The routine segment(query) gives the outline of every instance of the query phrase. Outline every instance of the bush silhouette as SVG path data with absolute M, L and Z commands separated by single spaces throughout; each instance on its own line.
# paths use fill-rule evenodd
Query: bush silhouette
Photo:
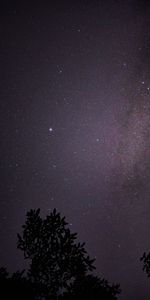
M 23 277 L 23 271 L 21 272 L 17 272 L 13 274 L 10 276 L 5 268 L 0 268 L 0 283 L 2 299 L 4 300 L 6 299 L 10 299 L 21 300 L 19 299 L 26 300 L 31 300 L 35 299 L 34 297 L 35 293 L 35 289 L 33 285 L 27 278 Z
M 99 277 L 91 275 L 87 275 L 82 278 L 79 279 L 81 280 L 76 279 L 72 285 L 70 291 L 65 295 L 64 296 L 65 300 L 85 299 L 88 300 L 106 300 L 113 299 L 113 300 L 117 299 L 117 294 L 120 293 L 119 285 L 109 285 L 107 280 L 103 279 L 100 279 Z

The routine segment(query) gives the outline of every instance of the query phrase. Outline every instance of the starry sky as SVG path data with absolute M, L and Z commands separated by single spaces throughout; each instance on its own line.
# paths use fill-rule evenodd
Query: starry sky
M 43 214 L 47 214 L 55 207 L 67 218 L 71 230 L 77 232 L 80 240 L 86 242 L 86 249 L 92 257 L 96 257 L 97 273 L 112 282 L 120 282 L 122 290 L 121 300 L 148 300 L 150 295 L 150 281 L 142 271 L 142 264 L 139 260 L 144 251 L 150 250 L 150 147 L 150 1 L 134 0 L 99 0 L 62 1 L 39 1 L 35 4 L 3 0 L 0 9 L 0 19 L 1 49 L 0 53 L 1 77 L 0 86 L 0 128 L 1 136 L 0 159 L 0 265 L 6 265 L 11 272 L 23 266 L 22 254 L 16 248 L 16 233 L 21 231 L 21 226 L 24 222 L 27 210 L 40 207 Z

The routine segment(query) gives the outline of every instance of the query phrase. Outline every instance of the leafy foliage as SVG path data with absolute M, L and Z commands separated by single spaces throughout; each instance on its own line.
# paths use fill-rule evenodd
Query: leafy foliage
M 140 260 L 143 261 L 143 269 L 147 274 L 148 277 L 150 277 L 150 253 L 146 254 L 144 251 L 144 253 Z

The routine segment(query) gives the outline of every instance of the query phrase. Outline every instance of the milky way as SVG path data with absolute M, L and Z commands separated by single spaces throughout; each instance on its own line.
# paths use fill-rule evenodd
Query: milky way
M 72 230 L 78 232 L 80 241 L 85 241 L 89 255 L 96 257 L 97 273 L 111 281 L 120 282 L 123 291 L 119 299 L 149 300 L 150 284 L 142 270 L 142 265 L 139 260 L 143 252 L 150 250 L 150 206 L 149 202 L 150 184 L 150 66 L 150 7 L 148 1 L 88 1 L 84 0 L 73 4 L 64 1 L 27 7 L 22 4 L 4 4 L 1 13 L 1 30 L 2 52 L 0 59 L 3 71 L 1 94 L 1 177 L 0 188 L 1 194 L 0 227 L 0 265 L 7 265 L 10 270 L 18 269 L 23 263 L 16 249 L 16 235 L 24 221 L 26 211 L 32 207 L 41 207 L 43 213 L 47 214 L 55 207 L 67 218 Z

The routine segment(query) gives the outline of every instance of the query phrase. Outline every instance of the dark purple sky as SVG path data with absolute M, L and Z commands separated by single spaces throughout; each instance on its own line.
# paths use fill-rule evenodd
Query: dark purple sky
M 28 209 L 40 207 L 43 213 L 47 214 L 55 207 L 68 218 L 72 231 L 78 232 L 79 239 L 86 242 L 86 248 L 91 256 L 96 258 L 97 272 L 112 282 L 120 282 L 123 291 L 119 299 L 126 300 L 148 300 L 150 296 L 150 282 L 142 270 L 142 265 L 139 260 L 144 251 L 150 250 L 150 127 L 150 1 L 115 0 L 95 1 L 78 1 L 48 1 L 43 1 L 39 4 L 29 6 L 12 2 L 0 6 L 0 16 L 1 51 L 0 58 L 2 78 L 0 84 L 1 137 L 0 194 L 1 207 L 0 212 L 0 265 L 7 265 L 10 270 L 17 270 L 21 265 L 21 255 L 16 248 L 16 233 L 20 231 Z

